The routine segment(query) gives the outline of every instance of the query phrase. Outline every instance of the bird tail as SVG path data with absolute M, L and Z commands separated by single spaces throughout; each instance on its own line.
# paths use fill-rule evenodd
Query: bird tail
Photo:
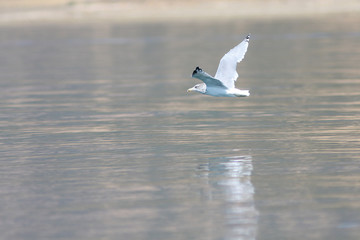
M 237 97 L 246 97 L 250 96 L 250 91 L 248 90 L 242 90 L 236 89 L 239 91 L 237 91 L 233 94 Z

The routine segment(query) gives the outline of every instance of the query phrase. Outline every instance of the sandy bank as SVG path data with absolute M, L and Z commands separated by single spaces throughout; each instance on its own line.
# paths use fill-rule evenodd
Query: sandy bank
M 331 0 L 318 0 L 308 1 L 290 0 L 286 1 L 272 0 L 256 0 L 252 1 L 248 0 L 240 1 L 222 0 L 194 1 L 190 0 L 176 1 L 154 0 L 141 1 L 137 0 L 131 1 L 121 1 L 121 2 L 105 0 L 101 1 L 72 0 L 51 0 L 47 1 L 39 0 L 15 0 L 13 1 L 0 3 L 0 24 L 29 23 L 36 23 L 56 21 L 115 21 L 119 22 L 180 21 L 207 20 L 212 19 L 253 18 L 315 17 L 327 14 L 341 13 L 346 14 L 360 14 L 360 2 L 356 0 L 349 0 L 342 2 Z

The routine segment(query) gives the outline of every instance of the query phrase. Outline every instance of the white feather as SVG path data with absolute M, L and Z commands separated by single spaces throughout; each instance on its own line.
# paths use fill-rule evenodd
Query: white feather
M 226 87 L 231 89 L 235 87 L 235 82 L 238 78 L 238 74 L 236 70 L 237 63 L 238 63 L 243 60 L 249 44 L 250 35 L 248 35 L 241 43 L 236 46 L 223 56 L 221 60 L 220 61 L 217 71 L 214 78 L 220 80 Z

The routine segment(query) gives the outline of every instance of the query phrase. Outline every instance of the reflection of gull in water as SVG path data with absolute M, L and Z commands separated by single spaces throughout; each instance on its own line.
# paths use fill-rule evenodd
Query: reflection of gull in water
M 235 88 L 235 82 L 238 78 L 238 74 L 236 70 L 237 63 L 239 63 L 244 57 L 248 47 L 250 38 L 249 34 L 241 43 L 236 46 L 223 56 L 220 62 L 216 73 L 214 77 L 211 76 L 198 67 L 193 71 L 192 77 L 197 78 L 205 83 L 198 84 L 188 90 L 188 92 L 193 91 L 208 95 L 222 97 L 246 97 L 250 95 L 249 90 L 242 90 Z
M 247 240 L 252 240 L 256 238 L 257 224 L 257 219 L 258 213 L 255 207 L 254 200 L 254 187 L 251 182 L 251 176 L 253 168 L 251 156 L 237 156 L 233 157 L 222 158 L 220 164 L 219 162 L 214 165 L 213 161 L 208 164 L 205 169 L 209 173 L 201 176 L 206 177 L 210 188 L 206 195 L 211 200 L 215 194 L 222 194 L 225 208 L 225 218 L 227 229 L 225 239 L 228 240 L 238 240 L 242 239 Z M 200 167 L 204 170 L 204 165 Z
M 237 157 L 230 157 L 228 162 L 221 163 L 225 166 L 226 171 L 224 175 L 228 177 L 218 183 L 223 186 L 224 186 L 227 194 L 227 200 L 235 202 L 241 200 L 247 200 L 247 198 L 252 199 L 254 192 L 254 188 L 250 180 L 251 173 L 253 169 L 250 156 L 241 156 Z
M 228 239 L 255 239 L 257 226 L 257 210 L 255 209 L 254 198 L 254 187 L 251 182 L 251 174 L 253 169 L 251 156 L 229 157 L 227 162 L 223 162 L 225 169 L 224 175 L 227 177 L 218 184 L 224 188 L 226 199 L 229 205 L 226 214 L 227 221 L 230 228 Z

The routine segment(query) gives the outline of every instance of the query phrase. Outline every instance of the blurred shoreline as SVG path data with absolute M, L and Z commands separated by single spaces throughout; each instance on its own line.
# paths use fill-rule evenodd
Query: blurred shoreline
M 347 0 L 346 3 L 339 4 L 339 1 L 329 0 L 300 1 L 298 0 L 253 0 L 236 1 L 230 0 L 210 0 L 206 1 L 202 0 L 197 1 L 189 0 L 177 1 L 155 0 L 127 0 L 118 2 L 113 0 L 51 0 L 47 1 L 41 0 L 15 0 L 11 1 L 0 2 L 0 25 L 35 23 L 41 24 L 55 22 L 71 22 L 112 21 L 121 23 L 132 22 L 151 22 L 186 21 L 190 22 L 196 20 L 202 21 L 253 18 L 290 18 L 319 17 L 331 14 L 340 14 L 346 16 L 357 16 L 360 12 L 360 2 L 356 0 Z

